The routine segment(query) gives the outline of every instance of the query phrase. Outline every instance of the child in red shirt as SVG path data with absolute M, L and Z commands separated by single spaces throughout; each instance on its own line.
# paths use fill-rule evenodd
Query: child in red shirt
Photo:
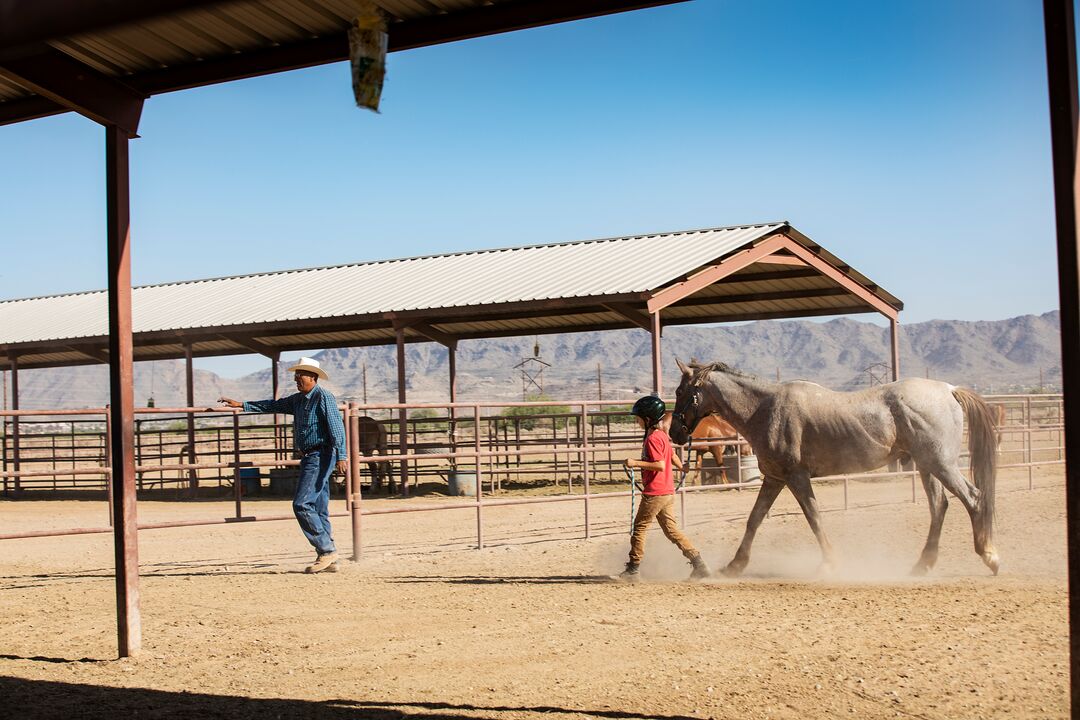
M 680 531 L 673 512 L 675 488 L 672 467 L 683 468 L 682 461 L 674 452 L 670 438 L 664 425 L 666 406 L 657 396 L 644 396 L 636 402 L 631 411 L 638 423 L 646 432 L 640 461 L 629 457 L 625 462 L 627 467 L 642 469 L 642 500 L 634 519 L 629 560 L 619 579 L 625 582 L 636 582 L 640 580 L 639 566 L 643 556 L 647 530 L 655 518 L 658 522 L 665 536 L 678 547 L 694 567 L 689 579 L 695 580 L 709 577 L 710 571 L 689 539 Z

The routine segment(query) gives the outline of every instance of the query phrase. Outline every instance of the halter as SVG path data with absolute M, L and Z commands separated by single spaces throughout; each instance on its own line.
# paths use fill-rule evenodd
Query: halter
M 676 406 L 672 413 L 672 423 L 678 422 L 686 431 L 688 436 L 693 432 L 701 418 L 700 413 L 695 411 L 695 417 L 694 426 L 690 427 L 686 422 L 685 413 L 679 409 L 679 402 Z M 700 404 L 703 396 L 703 392 L 700 386 L 691 385 L 689 391 L 690 393 L 689 406 L 696 409 Z

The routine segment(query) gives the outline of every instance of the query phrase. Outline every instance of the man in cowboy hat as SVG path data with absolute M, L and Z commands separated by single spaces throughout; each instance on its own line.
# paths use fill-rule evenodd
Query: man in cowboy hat
M 337 572 L 337 555 L 328 511 L 329 505 L 330 476 L 335 469 L 343 474 L 346 470 L 345 437 L 344 426 L 334 396 L 317 382 L 328 377 L 317 360 L 303 357 L 287 372 L 293 372 L 298 392 L 285 398 L 251 402 L 222 397 L 218 400 L 231 408 L 241 408 L 246 412 L 293 414 L 294 447 L 301 460 L 299 476 L 293 502 L 294 513 L 304 534 L 317 551 L 317 560 L 306 568 L 306 573 Z

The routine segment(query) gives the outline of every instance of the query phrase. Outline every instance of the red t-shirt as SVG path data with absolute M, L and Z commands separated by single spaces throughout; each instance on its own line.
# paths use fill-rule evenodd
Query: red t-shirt
M 674 494 L 675 490 L 673 481 L 672 462 L 673 449 L 670 437 L 664 430 L 657 428 L 648 435 L 644 443 L 642 460 L 653 462 L 663 462 L 665 468 L 661 471 L 642 469 L 643 495 L 653 496 Z

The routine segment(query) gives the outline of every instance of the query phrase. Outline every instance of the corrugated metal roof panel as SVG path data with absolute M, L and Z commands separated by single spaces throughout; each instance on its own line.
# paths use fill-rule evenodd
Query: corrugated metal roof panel
M 244 346 L 226 339 L 211 347 L 202 340 L 216 340 L 213 333 L 253 326 L 267 346 L 288 348 L 391 342 L 390 316 L 413 312 L 462 336 L 499 333 L 520 334 L 547 329 L 627 325 L 625 318 L 601 305 L 605 298 L 634 297 L 637 302 L 777 233 L 797 236 L 786 222 L 448 254 L 137 287 L 133 293 L 133 330 L 153 342 L 170 339 L 168 334 L 182 331 L 189 342 L 198 342 L 201 353 L 236 352 Z M 754 266 L 665 309 L 666 319 L 700 321 L 731 316 L 861 307 L 851 294 L 815 296 L 813 290 L 839 287 L 825 276 L 769 272 L 755 282 Z M 0 346 L 69 342 L 107 336 L 106 294 L 96 292 L 0 302 Z M 878 288 L 877 295 L 899 307 L 899 301 Z M 460 316 L 473 308 L 484 311 L 474 318 Z M 787 295 L 808 292 L 806 298 Z
M 761 225 L 462 253 L 216 279 L 136 288 L 133 295 L 133 327 L 135 333 L 290 321 L 303 319 L 527 302 L 559 298 L 601 296 L 651 291 L 784 226 L 780 224 Z M 0 344 L 98 336 L 108 333 L 104 292 L 0 302 Z

